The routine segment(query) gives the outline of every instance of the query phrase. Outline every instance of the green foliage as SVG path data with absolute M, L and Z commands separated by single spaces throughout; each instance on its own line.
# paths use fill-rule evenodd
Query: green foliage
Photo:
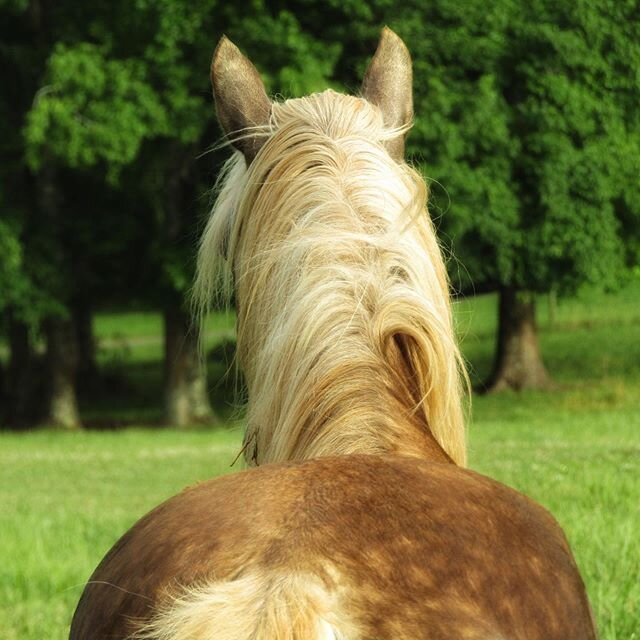
M 462 288 L 508 285 L 536 291 L 573 291 L 586 281 L 613 288 L 638 256 L 640 213 L 637 169 L 640 164 L 640 125 L 636 105 L 640 97 L 637 73 L 640 56 L 637 9 L 634 3 L 582 0 L 570 4 L 541 0 L 534 3 L 508 0 L 493 3 L 438 0 L 428 5 L 410 2 L 384 15 L 405 39 L 415 59 L 416 124 L 409 140 L 409 151 L 432 180 L 432 208 L 441 219 L 442 236 L 467 268 L 453 276 Z
M 586 282 L 614 288 L 631 267 L 640 270 L 640 118 L 639 103 L 640 34 L 636 3 L 626 0 L 577 0 L 571 3 L 536 0 L 398 2 L 390 0 L 254 0 L 242 7 L 218 0 L 100 0 L 84 5 L 73 0 L 45 3 L 5 0 L 0 3 L 0 28 L 3 92 L 0 98 L 0 176 L 12 188 L 3 195 L 0 309 L 16 308 L 33 323 L 48 314 L 65 312 L 72 300 L 138 302 L 151 306 L 179 303 L 187 294 L 192 277 L 194 246 L 208 200 L 200 196 L 214 183 L 216 170 L 228 151 L 204 152 L 220 138 L 213 114 L 208 72 L 212 49 L 225 32 L 256 62 L 271 92 L 288 98 L 336 85 L 356 93 L 383 23 L 389 23 L 405 39 L 414 57 L 416 122 L 408 143 L 409 154 L 431 179 L 432 207 L 444 242 L 461 261 L 451 263 L 455 285 L 468 291 L 510 285 L 536 291 L 574 291 Z M 41 197 L 53 183 L 55 199 Z
M 22 248 L 15 232 L 7 221 L 0 220 L 0 309 L 6 306 L 11 301 L 12 295 L 12 290 L 20 277 L 22 262 Z
M 10 309 L 15 319 L 22 321 L 33 328 L 37 327 L 40 317 L 49 314 L 61 314 L 64 310 L 58 302 L 45 293 L 41 285 L 47 281 L 51 282 L 56 281 L 57 275 L 52 264 L 46 260 L 41 265 L 32 263 L 21 239 L 22 233 L 19 217 L 10 215 L 5 209 L 5 218 L 0 220 L 0 314 Z
M 27 115 L 25 131 L 27 160 L 34 170 L 40 169 L 46 159 L 53 158 L 72 168 L 92 166 L 101 160 L 113 171 L 132 162 L 145 138 L 168 132 L 167 119 L 158 96 L 146 80 L 144 67 L 139 60 L 109 60 L 104 48 L 84 42 L 70 47 L 58 42 L 49 58 L 43 86 L 38 91 L 33 106 Z
M 8 10 L 12 12 L 21 12 L 27 9 L 30 0 L 0 0 L 0 10 Z
M 30 285 L 29 278 L 25 275 L 23 248 L 14 221 L 8 219 L 0 221 L 0 313 L 9 308 L 16 310 L 21 318 L 28 321 L 32 318 L 24 317 L 27 306 L 25 302 L 29 299 Z
M 291 11 L 283 10 L 274 15 L 270 14 L 262 1 L 255 1 L 253 12 L 232 23 L 229 32 L 230 37 L 236 40 L 264 73 L 264 77 L 268 92 L 287 98 L 299 96 L 326 89 L 342 47 L 341 42 L 332 42 L 320 41 L 312 34 L 304 30 L 296 16 Z
M 51 233 L 51 251 L 60 257 L 56 268 L 68 291 L 49 287 L 50 296 L 66 302 L 72 294 L 93 297 L 117 281 L 100 267 L 100 250 L 90 255 L 76 244 L 84 268 L 82 282 L 75 287 L 77 259 L 70 261 L 72 239 L 81 234 L 87 247 L 97 248 L 109 246 L 137 275 L 141 261 L 156 274 L 147 280 L 146 296 L 148 304 L 178 304 L 189 288 L 192 277 L 195 230 L 207 202 L 198 196 L 214 182 L 207 167 L 195 160 L 220 135 L 215 129 L 208 71 L 213 46 L 225 31 L 256 59 L 271 90 L 291 96 L 325 88 L 341 49 L 339 43 L 323 43 L 304 30 L 291 10 L 274 11 L 265 1 L 255 0 L 249 12 L 212 0 L 175 0 L 98 3 L 82 10 L 71 0 L 50 17 L 66 21 L 64 25 L 54 23 L 53 38 L 42 45 L 38 79 L 33 85 L 34 96 L 23 116 L 23 152 L 30 169 L 38 174 L 50 167 L 85 175 L 93 190 L 113 206 L 115 190 L 137 207 L 121 203 L 111 212 L 72 180 L 58 184 L 63 202 L 72 203 L 73 211 L 65 210 L 67 220 L 56 223 L 59 233 Z M 84 223 L 82 209 L 119 219 L 118 211 L 127 210 L 132 216 L 125 225 L 97 226 L 93 235 Z M 122 250 L 135 236 L 148 238 L 141 251 L 126 256 Z M 28 230 L 23 241 L 35 245 L 34 230 Z M 212 159 L 218 164 L 223 154 L 214 154 Z

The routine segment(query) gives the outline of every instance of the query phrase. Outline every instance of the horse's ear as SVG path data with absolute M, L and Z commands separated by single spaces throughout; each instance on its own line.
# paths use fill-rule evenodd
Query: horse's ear
M 385 27 L 382 32 L 378 47 L 365 74 L 362 89 L 362 94 L 365 99 L 381 109 L 385 125 L 392 128 L 401 128 L 410 126 L 413 115 L 412 63 L 409 52 L 403 41 L 389 28 Z M 404 156 L 404 133 L 386 142 L 387 149 L 392 157 L 401 162 Z
M 271 111 L 271 102 L 266 93 L 264 85 L 256 68 L 227 37 L 223 36 L 219 42 L 214 53 L 211 66 L 211 79 L 218 120 L 223 130 L 234 146 L 244 154 L 248 164 L 253 160 L 263 143 L 265 137 L 252 134 L 251 129 L 268 125 Z

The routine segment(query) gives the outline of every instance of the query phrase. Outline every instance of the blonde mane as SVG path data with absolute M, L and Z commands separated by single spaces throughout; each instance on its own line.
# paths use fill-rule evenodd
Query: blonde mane
M 463 397 L 464 367 L 454 338 L 446 272 L 427 208 L 427 188 L 421 176 L 406 164 L 393 161 L 383 144 L 404 132 L 385 127 L 379 109 L 360 98 L 327 92 L 274 104 L 264 144 L 248 168 L 239 151 L 227 162 L 217 201 L 201 242 L 194 297 L 201 310 L 207 307 L 219 286 L 221 273 L 228 300 L 234 292 L 237 309 L 237 356 L 248 387 L 247 428 L 245 436 L 245 457 L 256 464 L 352 453 L 422 455 L 428 431 L 457 465 L 465 464 L 466 454 Z M 220 256 L 225 254 L 227 267 L 220 270 Z

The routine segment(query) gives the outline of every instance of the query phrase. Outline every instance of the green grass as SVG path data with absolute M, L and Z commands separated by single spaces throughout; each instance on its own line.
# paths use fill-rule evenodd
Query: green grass
M 135 520 L 162 500 L 195 481 L 228 472 L 238 449 L 239 431 L 225 430 L 214 432 L 179 432 L 167 430 L 128 430 L 121 432 L 3 434 L 0 442 L 0 638 L 7 640 L 61 639 L 67 637 L 70 618 L 86 579 L 102 555 Z
M 542 394 L 530 394 L 522 404 L 514 404 L 505 412 L 506 399 L 482 398 L 476 401 L 474 424 L 471 431 L 470 466 L 523 492 L 547 507 L 558 519 L 570 541 L 590 594 L 603 639 L 640 639 L 640 540 L 638 528 L 640 516 L 640 411 L 630 403 L 618 408 L 578 408 L 557 402 L 545 407 L 548 398 Z
M 551 510 L 565 529 L 586 582 L 603 640 L 640 640 L 640 293 L 638 283 L 616 295 L 596 296 L 593 306 L 587 296 L 559 303 L 551 326 L 543 303 L 540 312 L 541 341 L 545 359 L 558 384 L 554 391 L 474 397 L 470 436 L 470 466 L 523 491 Z M 239 448 L 240 435 L 238 427 L 231 429 L 187 431 L 143 429 L 65 434 L 48 431 L 19 434 L 0 433 L 0 637 L 4 640 L 60 640 L 66 637 L 69 621 L 85 580 L 107 549 L 140 515 L 187 484 L 227 472 Z M 104 343 L 108 336 L 121 335 L 129 350 L 110 366 L 134 371 L 126 383 L 145 393 L 148 410 L 158 389 L 160 341 L 152 332 L 160 328 L 158 316 L 135 313 L 136 317 L 112 315 L 99 318 L 96 328 Z M 495 297 L 485 296 L 459 303 L 457 310 L 466 357 L 472 362 L 474 380 L 479 380 L 490 367 L 495 327 Z M 212 319 L 213 341 L 228 334 L 232 319 Z M 84 408 L 102 416 L 107 408 L 93 405 Z M 122 412 L 128 407 L 113 398 L 111 402 Z M 215 364 L 214 376 L 222 376 L 224 366 Z M 149 336 L 157 342 L 154 353 L 145 350 L 150 348 Z
M 109 340 L 129 342 L 136 339 L 142 339 L 148 343 L 162 343 L 162 315 L 156 312 L 149 311 L 147 312 L 115 312 L 98 314 L 95 319 L 94 330 L 98 340 Z M 217 336 L 222 334 L 226 335 L 232 333 L 234 320 L 231 314 L 220 313 L 211 315 L 208 320 L 205 329 L 208 335 L 213 339 Z

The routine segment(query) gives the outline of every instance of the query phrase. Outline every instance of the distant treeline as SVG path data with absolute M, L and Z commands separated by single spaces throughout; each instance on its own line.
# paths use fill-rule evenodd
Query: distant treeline
M 209 191 L 228 149 L 210 151 L 221 135 L 214 120 L 208 74 L 211 53 L 224 32 L 256 62 L 272 94 L 291 98 L 330 87 L 358 92 L 362 72 L 384 24 L 390 25 L 407 43 L 414 57 L 415 125 L 409 139 L 408 156 L 431 180 L 431 210 L 444 246 L 456 257 L 448 262 L 456 291 L 500 290 L 499 326 L 495 365 L 488 388 L 543 386 L 549 381 L 536 344 L 534 297 L 536 293 L 570 294 L 585 282 L 611 288 L 631 273 L 640 256 L 640 79 L 640 4 L 630 0 L 466 0 L 405 1 L 329 0 L 266 1 L 188 0 L 0 0 L 0 175 L 0 337 L 8 346 L 9 358 L 0 365 L 1 424 L 14 427 L 36 423 L 78 427 L 77 379 L 95 373 L 91 317 L 97 308 L 137 305 L 162 310 L 165 318 L 165 417 L 171 424 L 185 424 L 211 415 L 197 349 L 198 333 L 190 325 L 187 301 L 198 234 L 209 205 Z M 46 342 L 46 357 L 35 355 L 35 340 Z

